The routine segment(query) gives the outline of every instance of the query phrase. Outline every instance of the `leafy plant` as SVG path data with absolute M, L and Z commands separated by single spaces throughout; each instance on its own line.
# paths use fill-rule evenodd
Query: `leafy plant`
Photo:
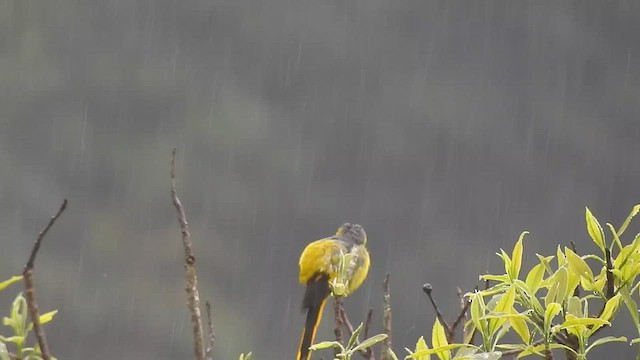
M 346 360 L 350 360 L 354 354 L 362 350 L 364 350 L 386 339 L 388 335 L 382 334 L 375 335 L 361 342 L 358 341 L 358 337 L 363 328 L 362 322 L 359 327 L 355 329 L 346 346 L 342 345 L 340 342 L 334 341 L 327 341 L 321 342 L 310 347 L 310 350 L 314 351 L 329 348 L 335 348 L 340 349 L 336 355 L 336 359 Z M 393 353 L 394 360 L 398 360 Z
M 640 321 L 638 313 L 638 301 L 640 297 L 640 284 L 637 280 L 640 270 L 640 233 L 625 244 L 621 239 L 633 218 L 640 210 L 640 205 L 636 205 L 621 226 L 617 230 L 607 222 L 608 237 L 593 213 L 587 207 L 585 214 L 587 232 L 599 250 L 597 254 L 578 255 L 572 248 L 558 246 L 554 256 L 544 256 L 537 254 L 538 262 L 523 277 L 521 272 L 526 232 L 522 233 L 509 255 L 502 249 L 498 254 L 504 265 L 504 274 L 480 276 L 481 280 L 491 281 L 494 285 L 484 290 L 465 294 L 471 302 L 470 319 L 465 326 L 468 334 L 461 344 L 447 344 L 444 328 L 437 319 L 432 330 L 432 350 L 428 347 L 423 338 L 418 339 L 415 350 L 409 352 L 407 359 L 428 360 L 434 353 L 440 360 L 461 359 L 497 359 L 504 355 L 515 355 L 519 358 L 531 355 L 551 359 L 553 349 L 562 349 L 568 359 L 586 359 L 591 350 L 606 343 L 629 341 L 623 336 L 598 336 L 600 330 L 612 324 L 623 303 L 635 325 L 638 336 L 630 340 L 630 344 L 640 344 Z M 520 342 L 513 344 L 504 343 L 503 338 L 510 333 L 516 335 Z M 476 332 L 483 342 L 477 346 L 471 343 Z M 635 359 L 640 359 L 640 352 Z
M 13 333 L 9 336 L 4 336 L 0 335 L 0 360 L 10 360 L 11 358 L 7 344 L 12 344 L 15 348 L 15 352 L 21 359 L 28 360 L 38 360 L 42 359 L 39 347 L 26 346 L 29 333 L 33 328 L 33 323 L 28 321 L 29 317 L 26 298 L 20 292 L 12 303 L 11 309 L 9 315 L 2 320 L 3 325 L 9 327 Z M 58 312 L 56 310 L 43 314 L 39 317 L 40 323 L 43 324 L 50 322 Z M 22 276 L 12 276 L 14 277 L 0 283 L 0 291 L 12 284 L 22 280 Z

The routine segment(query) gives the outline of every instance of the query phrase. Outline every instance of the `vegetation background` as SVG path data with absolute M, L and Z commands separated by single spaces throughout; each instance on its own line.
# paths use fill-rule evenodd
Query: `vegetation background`
M 203 298 L 213 301 L 217 359 L 230 359 L 251 349 L 259 360 L 293 358 L 304 319 L 299 309 L 303 288 L 297 284 L 297 256 L 308 242 L 331 234 L 342 221 L 359 222 L 368 230 L 373 265 L 367 283 L 345 303 L 353 321 L 374 307 L 376 324 L 380 324 L 382 276 L 391 272 L 394 313 L 394 346 L 397 353 L 431 331 L 434 315 L 421 290 L 422 283 L 431 282 L 446 314 L 456 313 L 455 289 L 471 290 L 480 274 L 502 268 L 494 253 L 500 246 L 510 250 L 522 230 L 532 231 L 525 243 L 526 254 L 554 252 L 555 246 L 575 240 L 578 250 L 594 250 L 584 227 L 584 205 L 603 222 L 620 223 L 640 198 L 640 41 L 640 1 L 515 2 L 252 0 L 64 0 L 53 2 L 8 0 L 0 2 L 0 279 L 19 273 L 38 230 L 66 196 L 71 205 L 45 241 L 36 272 L 40 308 L 61 310 L 47 330 L 52 351 L 60 359 L 163 359 L 191 357 L 191 332 L 185 302 L 179 231 L 169 196 L 169 160 L 172 147 L 179 146 L 179 190 L 191 222 Z M 624 359 L 627 346 L 613 344 L 608 354 Z M 331 321 L 324 322 L 317 339 L 331 338 Z M 4 291 L 0 303 L 6 311 L 15 293 Z

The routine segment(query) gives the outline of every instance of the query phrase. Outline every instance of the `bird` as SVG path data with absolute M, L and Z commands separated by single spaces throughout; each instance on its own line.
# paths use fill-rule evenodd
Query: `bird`
M 305 325 L 302 332 L 297 356 L 297 360 L 309 360 L 310 356 L 309 348 L 313 343 L 326 301 L 332 290 L 330 285 L 339 277 L 342 284 L 339 293 L 334 288 L 334 295 L 346 297 L 358 289 L 367 277 L 370 266 L 370 256 L 366 247 L 367 241 L 367 236 L 362 226 L 358 224 L 345 223 L 337 229 L 335 235 L 312 242 L 305 247 L 299 259 L 299 282 L 306 286 L 302 304 L 302 310 L 307 312 Z

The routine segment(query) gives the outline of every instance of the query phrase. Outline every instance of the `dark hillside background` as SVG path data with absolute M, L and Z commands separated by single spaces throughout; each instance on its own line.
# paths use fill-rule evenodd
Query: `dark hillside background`
M 480 274 L 502 270 L 495 253 L 501 247 L 510 249 L 522 230 L 532 231 L 524 244 L 529 266 L 537 253 L 555 253 L 555 246 L 574 240 L 580 252 L 594 250 L 584 227 L 584 206 L 589 206 L 602 223 L 620 224 L 640 196 L 640 1 L 494 1 L 490 2 L 412 1 L 227 0 L 57 1 L 6 0 L 0 6 L 0 279 L 20 272 L 35 236 L 65 196 L 71 205 L 46 240 L 37 264 L 36 277 L 41 308 L 61 310 L 47 330 L 52 350 L 59 359 L 192 359 L 191 331 L 185 303 L 180 237 L 168 190 L 170 149 L 178 146 L 178 188 L 192 224 L 202 296 L 213 301 L 217 359 L 232 359 L 252 349 L 257 359 L 292 359 L 304 319 L 299 309 L 303 290 L 297 282 L 297 256 L 308 242 L 329 235 L 344 221 L 362 223 L 368 233 L 373 265 L 367 283 L 345 303 L 354 322 L 374 306 L 376 324 L 380 324 L 383 274 L 391 272 L 396 353 L 401 354 L 421 335 L 429 335 L 434 316 L 421 291 L 422 283 L 431 282 L 444 312 L 453 317 L 457 307 L 455 288 L 472 289 Z M 332 322 L 328 311 L 317 340 L 330 339 Z M 630 357 L 627 345 L 612 345 L 608 354 L 618 358 Z M 17 287 L 0 295 L 1 311 L 6 312 Z

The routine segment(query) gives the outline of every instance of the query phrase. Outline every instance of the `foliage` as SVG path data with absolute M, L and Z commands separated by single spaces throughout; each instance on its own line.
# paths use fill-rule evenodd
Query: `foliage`
M 21 359 L 28 360 L 38 360 L 42 359 L 39 346 L 26 346 L 28 337 L 30 332 L 33 328 L 33 323 L 28 321 L 29 317 L 26 298 L 20 292 L 12 303 L 9 316 L 3 318 L 2 324 L 12 329 L 13 334 L 7 337 L 0 335 L 0 360 L 10 360 L 11 358 L 7 344 L 13 344 L 15 348 L 15 352 Z M 57 313 L 57 309 L 56 310 L 40 315 L 39 319 L 41 324 L 49 323 Z M 22 280 L 22 276 L 14 276 L 8 280 L 0 282 L 0 291 L 12 284 Z
M 346 346 L 342 345 L 340 342 L 334 341 L 327 341 L 321 342 L 310 347 L 312 351 L 330 348 L 336 348 L 339 350 L 334 357 L 337 359 L 346 360 L 350 360 L 355 353 L 365 350 L 376 344 L 381 342 L 387 338 L 387 334 L 381 334 L 375 335 L 361 342 L 358 341 L 358 337 L 363 328 L 362 322 L 357 329 L 355 329 Z M 395 355 L 391 355 L 395 358 Z
M 638 301 L 640 297 L 640 283 L 636 280 L 640 272 L 640 233 L 627 243 L 622 242 L 623 234 L 634 217 L 640 210 L 640 205 L 636 205 L 618 230 L 607 222 L 608 237 L 593 213 L 587 208 L 585 214 L 587 232 L 598 249 L 596 254 L 578 255 L 573 248 L 558 246 L 555 256 L 544 256 L 536 254 L 538 261 L 521 279 L 525 237 L 528 232 L 523 232 L 510 254 L 502 250 L 497 254 L 504 264 L 504 274 L 480 276 L 482 280 L 495 284 L 485 290 L 465 294 L 471 302 L 470 311 L 471 318 L 465 326 L 467 335 L 461 344 L 451 344 L 447 342 L 444 329 L 437 319 L 432 330 L 432 348 L 428 347 L 423 337 L 419 339 L 414 350 L 410 352 L 406 359 L 429 360 L 434 353 L 440 360 L 461 359 L 497 359 L 506 354 L 515 355 L 519 358 L 531 355 L 550 359 L 553 355 L 552 349 L 562 349 L 568 359 L 585 359 L 593 348 L 608 343 L 629 341 L 623 336 L 597 336 L 602 328 L 611 326 L 623 303 L 635 325 L 638 335 L 630 341 L 631 345 L 640 343 L 640 322 L 638 312 Z M 503 343 L 503 338 L 510 333 L 520 339 L 514 344 Z M 473 344 L 474 333 L 482 338 L 482 343 L 478 345 Z M 636 358 L 640 360 L 640 348 Z

